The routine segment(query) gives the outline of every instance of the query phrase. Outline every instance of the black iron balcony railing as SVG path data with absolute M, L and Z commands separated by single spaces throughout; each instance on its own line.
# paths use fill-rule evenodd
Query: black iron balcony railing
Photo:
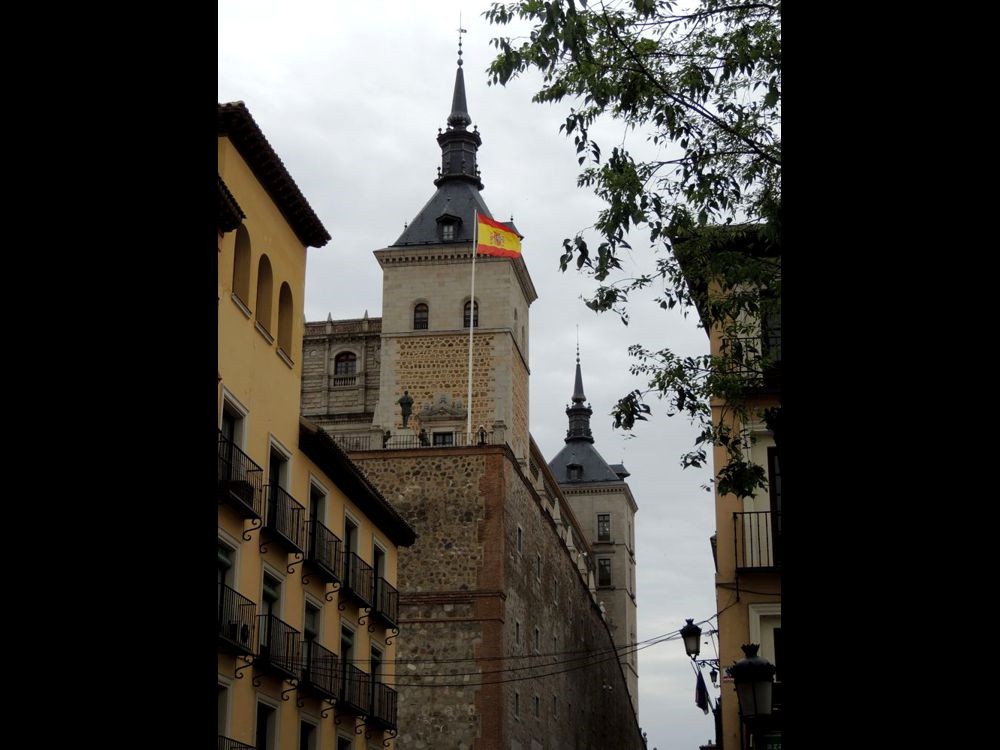
M 749 380 L 766 387 L 774 385 L 780 372 L 781 352 L 781 333 L 779 328 L 754 337 L 736 337 L 723 339 L 719 354 L 728 361 L 729 371 L 740 375 Z
M 301 676 L 300 687 L 304 688 L 331 700 L 336 700 L 340 681 L 338 667 L 338 658 L 336 654 L 322 646 L 314 641 L 303 641 L 302 646 L 303 666 Z
M 397 692 L 380 681 L 373 682 L 372 699 L 370 718 L 373 722 L 389 729 L 395 729 L 397 725 Z
M 426 448 L 486 446 L 502 444 L 502 441 L 495 440 L 493 431 L 473 432 L 470 439 L 464 431 L 449 433 L 450 443 L 434 445 L 434 438 L 432 434 L 419 435 L 390 435 L 388 438 L 368 435 L 331 435 L 341 448 L 350 451 L 395 450 Z
M 230 738 L 219 735 L 218 738 L 218 750 L 256 750 L 254 746 L 246 744 Z
M 218 638 L 221 645 L 235 653 L 245 655 L 252 654 L 255 641 L 254 636 L 256 620 L 256 606 L 253 601 L 243 596 L 227 585 L 219 583 L 218 615 Z
M 260 518 L 262 509 L 262 492 L 263 470 L 239 448 L 224 436 L 220 429 L 218 437 L 218 492 L 219 502 L 226 502 L 233 506 L 244 518 Z
M 339 582 L 343 579 L 341 549 L 341 540 L 319 521 L 313 519 L 306 522 L 307 549 L 304 561 L 316 568 L 328 582 Z
M 398 601 L 399 597 L 398 590 L 381 577 L 377 577 L 375 581 L 374 596 L 374 604 L 372 615 L 376 617 L 389 627 L 396 628 L 398 621 Z
M 340 692 L 338 699 L 338 705 L 349 710 L 354 713 L 367 715 L 371 713 L 371 676 L 351 664 L 342 664 Z
M 374 603 L 374 572 L 371 566 L 360 558 L 355 552 L 342 552 L 342 568 L 344 576 L 342 583 L 342 592 L 354 597 L 366 607 L 372 607 Z
M 305 533 L 304 527 L 305 507 L 297 501 L 284 489 L 275 485 L 268 485 L 267 490 L 268 503 L 266 520 L 264 528 L 283 542 L 294 552 L 304 553 L 305 541 L 304 537 Z
M 259 641 L 257 657 L 254 663 L 258 665 L 276 672 L 286 678 L 297 678 L 301 655 L 301 633 L 275 616 L 266 614 L 259 617 Z
M 737 570 L 772 569 L 781 567 L 781 513 L 768 511 L 756 512 L 733 512 L 734 536 Z

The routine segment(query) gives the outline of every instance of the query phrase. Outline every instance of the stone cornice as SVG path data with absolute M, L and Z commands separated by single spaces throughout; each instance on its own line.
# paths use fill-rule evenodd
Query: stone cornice
M 373 252 L 382 270 L 388 266 L 405 265 L 435 265 L 450 264 L 460 261 L 470 262 L 472 257 L 471 246 L 463 244 L 451 244 L 413 247 L 407 246 L 380 249 Z M 523 258 L 512 259 L 479 255 L 476 264 L 489 263 L 512 263 L 514 270 L 526 300 L 529 305 L 536 300 L 538 296 Z

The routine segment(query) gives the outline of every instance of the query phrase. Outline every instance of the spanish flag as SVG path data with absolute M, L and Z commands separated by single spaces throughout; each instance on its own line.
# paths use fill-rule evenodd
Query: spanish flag
M 482 215 L 477 215 L 477 254 L 514 258 L 520 257 L 521 253 L 520 236 L 502 223 Z

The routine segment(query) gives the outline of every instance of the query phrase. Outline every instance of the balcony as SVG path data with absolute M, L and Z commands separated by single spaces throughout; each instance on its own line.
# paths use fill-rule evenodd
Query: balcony
M 389 628 L 396 628 L 398 621 L 398 605 L 399 597 L 398 590 L 381 577 L 375 579 L 374 600 L 374 606 L 371 614 L 378 619 Z
M 371 722 L 387 729 L 397 729 L 397 694 L 395 690 L 381 682 L 375 681 L 373 685 L 371 714 L 369 718 Z
M 219 645 L 231 652 L 241 655 L 249 655 L 253 653 L 254 629 L 256 618 L 256 606 L 253 601 L 243 596 L 227 585 L 219 583 L 218 615 L 218 635 Z
M 781 568 L 781 513 L 768 511 L 757 512 L 733 512 L 736 565 L 737 571 L 760 570 L 776 570 Z
M 315 641 L 303 641 L 302 645 L 303 657 L 303 667 L 299 687 L 305 689 L 332 701 L 336 700 L 339 685 L 338 662 L 338 656 Z
M 371 676 L 351 664 L 343 664 L 342 668 L 340 692 L 337 703 L 338 707 L 344 708 L 353 713 L 367 715 L 371 713 Z
M 338 583 L 343 579 L 341 549 L 341 540 L 319 521 L 310 519 L 306 524 L 307 549 L 304 561 L 318 571 L 326 582 Z
M 262 510 L 262 494 L 263 470 L 239 448 L 224 436 L 220 429 L 218 437 L 218 498 L 220 503 L 228 503 L 244 518 L 260 519 Z
M 218 738 L 218 750 L 257 750 L 253 745 L 249 745 L 230 738 L 219 735 Z
M 755 337 L 739 337 L 723 339 L 719 354 L 729 360 L 729 371 L 746 379 L 751 386 L 758 390 L 779 390 L 781 385 L 781 329 L 777 328 Z
M 258 653 L 254 664 L 279 675 L 285 679 L 297 678 L 301 649 L 301 633 L 273 615 L 259 615 L 259 640 Z
M 504 441 L 491 431 L 473 432 L 471 438 L 463 431 L 446 433 L 450 442 L 433 444 L 434 434 L 416 435 L 391 435 L 387 438 L 369 435 L 346 435 L 330 434 L 341 448 L 347 451 L 404 450 L 427 448 L 458 447 L 503 445 Z
M 267 488 L 268 501 L 267 516 L 264 529 L 288 547 L 290 551 L 303 554 L 305 545 L 303 520 L 305 516 L 305 507 L 299 503 L 287 492 L 283 488 L 270 484 Z
M 365 562 L 354 552 L 342 552 L 342 569 L 344 576 L 342 584 L 341 594 L 352 596 L 364 607 L 373 607 L 374 601 L 374 572 L 371 566 Z

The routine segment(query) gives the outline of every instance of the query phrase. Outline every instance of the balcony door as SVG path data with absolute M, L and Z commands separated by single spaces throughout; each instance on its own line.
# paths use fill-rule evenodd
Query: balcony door
M 773 564 L 777 567 L 781 565 L 781 476 L 778 450 L 776 446 L 770 446 L 767 451 L 768 459 L 770 506 L 772 520 L 773 556 Z

